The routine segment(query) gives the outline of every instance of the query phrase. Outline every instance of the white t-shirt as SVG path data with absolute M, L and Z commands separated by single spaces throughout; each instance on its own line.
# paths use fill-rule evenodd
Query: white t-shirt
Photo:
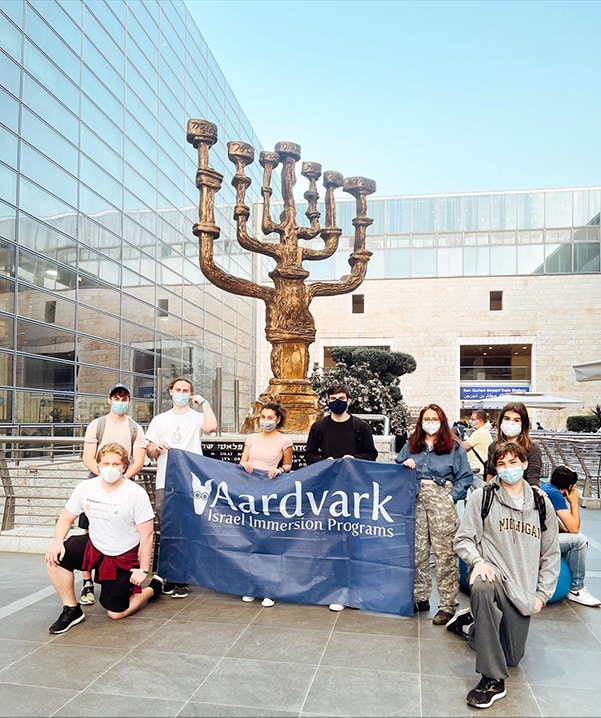
M 66 510 L 75 515 L 85 512 L 90 521 L 89 532 L 91 541 L 97 549 L 107 556 L 118 556 L 135 547 L 141 541 L 137 525 L 153 518 L 154 514 L 148 495 L 144 489 L 130 480 L 125 480 L 118 489 L 109 492 L 104 489 L 100 477 L 95 477 L 78 483 L 66 504 Z
M 203 431 L 204 415 L 189 408 L 184 414 L 177 414 L 171 409 L 156 416 L 152 419 L 146 433 L 146 441 L 158 444 L 164 442 L 168 443 L 171 448 L 179 449 L 202 455 L 202 448 L 201 439 Z M 162 452 L 157 460 L 156 489 L 164 489 L 165 483 L 168 452 Z

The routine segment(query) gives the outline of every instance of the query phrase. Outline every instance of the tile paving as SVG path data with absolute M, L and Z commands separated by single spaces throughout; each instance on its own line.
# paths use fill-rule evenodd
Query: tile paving
M 333 613 L 323 606 L 277 603 L 273 608 L 263 608 L 258 601 L 246 605 L 237 597 L 195 587 L 186 601 L 165 597 L 124 621 L 112 622 L 98 604 L 85 608 L 86 620 L 62 636 L 49 635 L 48 628 L 61 610 L 58 600 L 48 583 L 41 555 L 0 552 L 0 716 L 286 716 L 302 718 L 313 716 L 468 716 L 478 712 L 465 704 L 465 694 L 479 680 L 474 671 L 474 654 L 462 640 L 430 622 L 437 605 L 433 596 L 431 612 L 411 619 L 353 610 Z M 601 714 L 598 681 L 601 668 L 601 609 L 581 607 L 565 600 L 549 606 L 532 621 L 526 655 L 507 681 L 508 695 L 486 712 L 495 716 L 597 716 Z M 583 529 L 590 539 L 587 584 L 594 595 L 601 595 L 601 511 L 583 509 Z M 460 593 L 461 606 L 467 605 L 468 597 Z

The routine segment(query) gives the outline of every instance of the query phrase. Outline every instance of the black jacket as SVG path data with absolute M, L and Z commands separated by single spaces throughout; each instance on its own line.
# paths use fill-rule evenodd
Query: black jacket
M 367 422 L 352 415 L 349 418 L 352 424 L 356 446 L 356 450 L 353 454 L 354 458 L 373 461 L 377 460 L 378 452 L 374 444 L 372 431 L 370 426 Z M 322 448 L 324 432 L 327 422 L 332 421 L 331 417 L 327 416 L 313 424 L 310 429 L 305 450 L 305 460 L 308 465 L 312 464 L 327 458 L 322 455 Z

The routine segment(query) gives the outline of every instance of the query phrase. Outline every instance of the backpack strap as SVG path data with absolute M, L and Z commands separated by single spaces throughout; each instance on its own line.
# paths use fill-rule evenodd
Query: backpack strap
M 100 445 L 103 437 L 106 425 L 106 414 L 97 419 L 96 435 L 97 445 L 97 450 Z
M 475 448 L 476 447 L 471 447 L 471 449 L 475 455 L 478 460 L 482 463 L 483 467 L 486 468 L 486 463 L 482 458 Z
M 495 489 L 498 489 L 498 485 L 494 484 L 486 484 L 483 488 L 483 497 L 481 511 L 481 518 L 484 521 L 489 513 L 492 503 Z M 540 492 L 535 489 L 532 489 L 533 493 L 534 504 L 539 514 L 540 526 L 542 531 L 546 531 L 546 506 L 544 497 Z
M 96 436 L 97 444 L 97 448 L 100 446 L 106 426 L 106 415 L 97 418 Z M 129 425 L 131 439 L 130 456 L 133 456 L 133 450 L 138 431 L 138 427 L 135 421 L 129 416 L 127 417 Z
M 494 490 L 498 488 L 498 485 L 489 484 L 485 484 L 483 488 L 483 495 L 481 511 L 481 518 L 483 522 L 489 513 L 492 504 L 494 493 L 493 495 Z
M 537 490 L 533 488 L 534 502 L 535 506 L 539 514 L 540 522 L 540 527 L 542 531 L 546 531 L 546 505 L 544 496 Z

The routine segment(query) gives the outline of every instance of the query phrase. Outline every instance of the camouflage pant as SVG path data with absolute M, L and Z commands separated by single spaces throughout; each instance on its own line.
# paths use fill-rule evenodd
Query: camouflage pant
M 414 591 L 414 601 L 423 601 L 429 599 L 432 587 L 429 562 L 430 546 L 434 550 L 436 565 L 435 569 L 440 609 L 450 613 L 455 613 L 459 579 L 458 561 L 453 549 L 453 541 L 459 522 L 455 505 L 449 494 L 449 485 L 442 487 L 436 484 L 422 483 L 416 502 L 415 576 Z

